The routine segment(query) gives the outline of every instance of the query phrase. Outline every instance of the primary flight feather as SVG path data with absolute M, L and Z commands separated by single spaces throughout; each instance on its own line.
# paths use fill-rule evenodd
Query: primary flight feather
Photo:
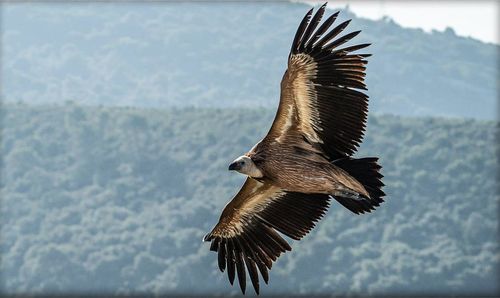
M 221 271 L 227 271 L 231 285 L 237 275 L 242 292 L 245 293 L 247 271 L 255 291 L 259 294 L 259 274 L 267 284 L 272 263 L 283 253 L 292 249 L 280 234 L 299 240 L 310 231 L 326 212 L 332 197 L 355 214 L 373 211 L 383 200 L 381 166 L 377 164 L 378 158 L 351 158 L 362 140 L 365 128 L 368 108 L 368 96 L 359 90 L 367 90 L 364 82 L 367 54 L 352 53 L 369 45 L 363 44 L 345 47 L 340 47 L 361 32 L 354 32 L 338 37 L 348 25 L 348 21 L 332 27 L 339 13 L 332 14 L 320 25 L 326 7 L 326 3 L 312 16 L 313 8 L 308 12 L 300 24 L 293 41 L 288 60 L 288 67 L 281 82 L 281 93 L 279 107 L 269 133 L 247 153 L 231 163 L 228 170 L 235 170 L 248 176 L 240 191 L 225 207 L 217 225 L 203 239 L 211 242 L 210 250 L 218 252 L 218 265 Z

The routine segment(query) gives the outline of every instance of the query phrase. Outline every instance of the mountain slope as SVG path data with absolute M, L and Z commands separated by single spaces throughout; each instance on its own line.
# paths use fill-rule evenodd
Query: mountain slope
M 310 6 L 298 3 L 192 3 L 75 3 L 68 5 L 53 3 L 23 5 L 3 3 L 2 68 L 3 99 L 10 102 L 44 103 L 72 101 L 95 105 L 147 106 L 165 107 L 174 106 L 225 107 L 276 107 L 279 95 L 279 82 L 285 69 L 289 48 L 298 24 Z M 405 115 L 424 115 L 470 117 L 485 119 L 495 119 L 498 88 L 497 45 L 485 44 L 475 40 L 456 36 L 451 30 L 429 34 L 419 30 L 402 28 L 388 19 L 375 21 L 358 18 L 345 10 L 339 19 L 354 18 L 349 31 L 363 30 L 356 42 L 369 42 L 373 45 L 367 50 L 374 54 L 370 59 L 367 78 L 372 112 Z
M 2 254 L 0 265 L 0 293 L 169 293 L 201 295 L 239 293 L 217 269 L 216 257 L 200 239 L 216 222 L 224 205 L 240 187 L 245 177 L 227 171 L 227 164 L 251 147 L 268 129 L 275 111 L 260 109 L 175 109 L 164 111 L 126 108 L 86 108 L 73 105 L 32 107 L 23 105 L 6 105 L 1 111 L 2 123 L 0 205 L 0 246 Z M 302 241 L 292 243 L 293 251 L 280 258 L 270 273 L 270 286 L 260 287 L 263 294 L 314 293 L 400 295 L 426 296 L 433 294 L 484 296 L 498 294 L 497 269 L 500 264 L 498 237 L 498 145 L 495 141 L 495 126 L 493 122 L 426 118 L 412 119 L 385 116 L 370 117 L 367 136 L 358 156 L 381 156 L 387 199 L 376 212 L 358 217 L 335 203 L 315 230 Z

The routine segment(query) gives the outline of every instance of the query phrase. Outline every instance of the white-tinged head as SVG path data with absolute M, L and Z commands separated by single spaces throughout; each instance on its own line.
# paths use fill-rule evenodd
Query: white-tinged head
M 263 177 L 263 175 L 260 169 L 258 168 L 250 157 L 244 155 L 239 157 L 230 164 L 228 169 L 236 171 L 254 178 L 259 178 Z

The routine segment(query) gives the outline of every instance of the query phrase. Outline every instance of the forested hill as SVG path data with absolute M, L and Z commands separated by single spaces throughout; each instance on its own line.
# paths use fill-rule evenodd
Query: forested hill
M 244 176 L 227 172 L 227 165 L 234 158 L 247 150 L 267 131 L 274 113 L 271 109 L 172 109 L 163 111 L 131 108 L 92 108 L 73 105 L 53 106 L 6 105 L 2 107 L 0 240 L 2 256 L 0 267 L 0 292 L 89 293 L 186 293 L 193 294 L 238 293 L 239 289 L 230 287 L 225 277 L 217 269 L 216 256 L 201 239 L 217 220 L 224 205 L 239 188 Z M 358 156 L 380 155 L 386 182 L 387 201 L 374 213 L 357 217 L 336 203 L 313 232 L 302 241 L 293 243 L 293 250 L 280 259 L 271 271 L 271 284 L 260 289 L 263 294 L 291 293 L 384 294 L 436 294 L 498 293 L 498 269 L 500 262 L 498 239 L 498 190 L 495 186 L 499 152 L 493 122 L 429 118 L 411 119 L 387 116 L 369 118 L 369 130 Z
M 281 2 L 227 3 L 122 3 L 57 3 L 21 4 L 7 3 L 2 5 L 2 84 L 3 98 L 10 102 L 40 103 L 74 101 L 79 103 L 127 106 L 167 107 L 178 106 L 221 107 L 275 107 L 279 96 L 279 83 L 285 69 L 289 48 L 298 24 L 310 6 L 305 4 Z M 498 89 L 498 68 L 497 57 L 499 46 L 457 36 L 451 29 L 441 32 L 426 33 L 421 30 L 402 28 L 389 19 L 374 21 L 359 18 L 344 9 L 339 19 L 354 18 L 347 31 L 363 30 L 354 42 L 373 44 L 365 51 L 375 54 L 369 60 L 367 79 L 372 111 L 404 115 L 463 116 L 495 120 Z M 335 1 L 328 6 L 334 11 Z

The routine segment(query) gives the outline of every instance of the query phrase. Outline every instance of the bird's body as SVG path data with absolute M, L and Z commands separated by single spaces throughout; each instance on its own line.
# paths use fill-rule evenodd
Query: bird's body
M 282 143 L 277 141 L 265 142 L 260 142 L 253 150 L 245 154 L 253 160 L 262 173 L 264 177 L 257 177 L 258 180 L 267 182 L 277 186 L 287 191 L 306 193 L 318 193 L 336 195 L 341 192 L 351 191 L 362 194 L 369 197 L 369 195 L 360 183 L 346 172 L 327 159 L 323 154 L 321 150 L 304 141 L 302 137 L 297 135 L 293 136 L 288 136 Z
M 369 45 L 363 44 L 340 48 L 340 46 L 357 35 L 358 31 L 336 38 L 346 27 L 349 20 L 331 28 L 339 12 L 332 15 L 319 25 L 325 10 L 325 3 L 313 17 L 311 8 L 300 24 L 291 47 L 287 68 L 281 82 L 281 92 L 278 110 L 268 134 L 247 153 L 234 161 L 228 168 L 247 175 L 246 181 L 236 196 L 226 205 L 216 226 L 205 236 L 204 241 L 211 241 L 211 250 L 218 252 L 218 264 L 221 271 L 227 270 L 231 285 L 237 272 L 240 288 L 245 292 L 247 271 L 255 290 L 259 293 L 259 272 L 264 281 L 268 283 L 268 272 L 279 255 L 292 249 L 279 233 L 298 241 L 305 236 L 325 213 L 332 198 L 351 211 L 357 214 L 373 211 L 383 200 L 383 195 L 380 168 L 375 157 L 357 159 L 352 157 L 363 137 L 368 109 L 368 96 L 358 90 L 366 90 L 364 79 L 368 55 L 352 53 Z

